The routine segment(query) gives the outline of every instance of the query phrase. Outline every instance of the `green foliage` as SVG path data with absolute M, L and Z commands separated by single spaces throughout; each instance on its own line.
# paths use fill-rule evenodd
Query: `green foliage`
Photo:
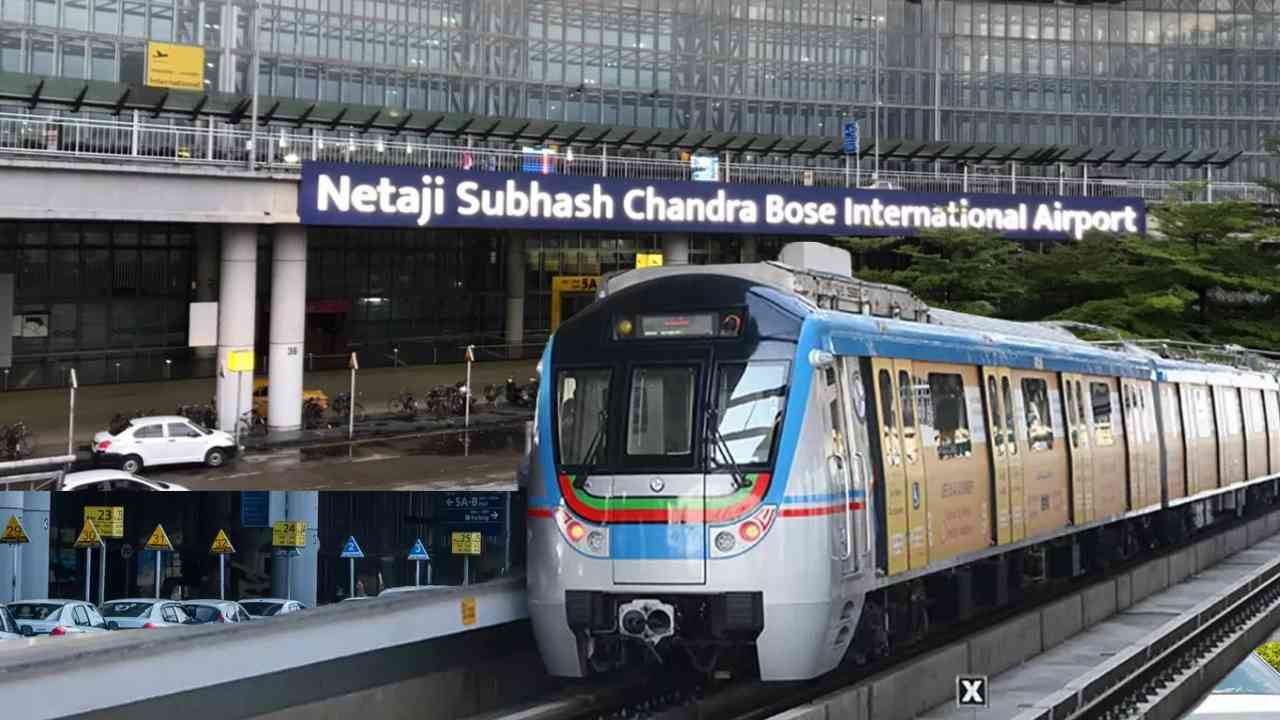
M 1234 202 L 1214 203 L 1173 202 L 1151 208 L 1152 230 L 1147 236 L 1118 237 L 1092 232 L 1079 241 L 1024 245 L 975 231 L 933 233 L 909 239 L 841 238 L 836 243 L 854 252 L 858 277 L 905 286 L 931 305 L 973 313 L 1029 321 L 1047 319 L 1069 320 L 1107 327 L 1124 336 L 1177 339 L 1236 344 L 1265 349 L 1280 349 L 1280 244 L 1270 242 L 1277 234 L 1254 205 Z M 1188 196 L 1195 197 L 1200 188 L 1188 186 Z
M 1280 642 L 1271 642 L 1263 645 L 1256 649 L 1256 653 L 1271 666 L 1280 671 Z

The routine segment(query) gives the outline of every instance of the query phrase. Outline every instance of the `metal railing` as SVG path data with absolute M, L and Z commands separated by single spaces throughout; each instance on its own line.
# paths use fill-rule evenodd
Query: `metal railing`
M 511 172 L 534 171 L 566 175 L 678 181 L 694 179 L 689 161 L 650 157 L 604 146 L 532 156 L 521 148 L 478 147 L 454 138 L 431 138 L 429 143 L 408 137 L 268 126 L 257 134 L 208 118 L 183 124 L 173 121 L 146 120 L 135 110 L 131 122 L 76 116 L 0 113 L 0 156 L 91 161 L 120 161 L 163 164 L 189 167 L 296 175 L 303 161 L 349 162 L 433 168 Z M 984 165 L 961 173 L 883 170 L 874 178 L 870 170 L 850 168 L 837 158 L 808 158 L 805 163 L 792 162 L 786 155 L 725 154 L 719 166 L 720 181 L 741 184 L 770 184 L 835 188 L 870 186 L 918 191 L 1081 196 L 1135 196 L 1154 201 L 1169 199 L 1275 201 L 1273 193 L 1253 183 L 1209 181 L 1189 198 L 1186 181 L 1098 178 L 1020 173 L 1017 166 Z

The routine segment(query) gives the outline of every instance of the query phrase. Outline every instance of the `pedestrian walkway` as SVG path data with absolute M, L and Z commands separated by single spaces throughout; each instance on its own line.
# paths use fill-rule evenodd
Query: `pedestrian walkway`
M 180 404 L 210 402 L 216 385 L 214 377 L 142 383 L 128 383 L 84 386 L 76 392 L 75 432 L 76 448 L 88 447 L 95 432 L 105 429 L 115 413 L 130 414 L 141 411 L 172 415 Z M 69 389 L 59 388 L 0 392 L 0 425 L 24 421 L 35 435 L 37 456 L 65 453 L 69 423 Z M 358 400 L 370 415 L 386 413 L 388 401 L 404 389 L 420 395 L 434 386 L 465 381 L 466 364 L 439 364 L 360 370 L 357 381 Z M 535 375 L 535 360 L 479 362 L 474 364 L 472 383 L 477 393 L 487 384 L 504 382 L 508 377 L 523 385 Z M 331 398 L 348 390 L 350 375 L 348 370 L 333 370 L 304 373 L 304 389 L 321 389 Z

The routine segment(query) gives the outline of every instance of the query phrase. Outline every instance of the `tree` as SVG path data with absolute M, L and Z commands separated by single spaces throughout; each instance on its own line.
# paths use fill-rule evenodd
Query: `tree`
M 1257 227 L 1259 219 L 1258 208 L 1253 203 L 1235 202 L 1201 203 L 1175 201 L 1153 206 L 1151 211 L 1158 223 L 1158 232 L 1173 240 L 1188 241 L 1198 251 L 1201 245 L 1227 239 L 1230 235 L 1248 232 Z

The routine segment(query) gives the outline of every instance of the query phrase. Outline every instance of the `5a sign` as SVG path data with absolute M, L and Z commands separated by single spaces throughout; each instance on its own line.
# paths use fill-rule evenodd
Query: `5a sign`
M 957 675 L 956 680 L 956 706 L 963 708 L 989 708 L 988 685 L 988 677 L 984 675 Z

